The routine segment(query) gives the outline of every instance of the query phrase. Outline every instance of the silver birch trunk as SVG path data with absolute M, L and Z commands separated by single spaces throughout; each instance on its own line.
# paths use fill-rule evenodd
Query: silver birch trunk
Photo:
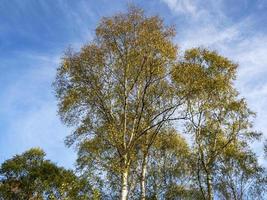
M 141 198 L 139 199 L 144 200 L 146 199 L 146 181 L 147 165 L 147 154 L 144 154 L 143 160 L 142 162 L 142 166 L 141 181 Z
M 214 200 L 214 197 L 212 185 L 212 179 L 210 174 L 207 174 L 207 182 L 208 196 L 208 200 Z
M 121 193 L 121 198 L 119 199 L 123 200 L 127 200 L 128 194 L 128 170 L 126 167 L 122 173 L 122 177 L 121 186 L 122 184 Z

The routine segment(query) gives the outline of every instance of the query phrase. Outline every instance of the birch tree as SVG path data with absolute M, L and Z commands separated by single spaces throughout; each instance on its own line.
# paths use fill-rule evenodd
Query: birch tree
M 172 39 L 175 33 L 173 27 L 166 27 L 158 16 L 146 17 L 142 10 L 132 7 L 125 13 L 102 19 L 95 32 L 95 39 L 90 43 L 82 47 L 79 52 L 70 51 L 66 53 L 58 70 L 56 79 L 54 83 L 61 118 L 64 123 L 75 128 L 73 134 L 68 137 L 67 143 L 79 145 L 83 141 L 91 140 L 97 137 L 114 147 L 120 173 L 121 181 L 120 185 L 121 189 L 120 200 L 126 200 L 128 195 L 128 183 L 129 171 L 134 155 L 135 146 L 147 137 L 148 132 L 156 132 L 167 122 L 175 119 L 173 115 L 181 103 L 179 99 L 173 100 L 173 91 L 170 86 L 170 71 L 177 59 L 177 47 L 173 44 Z
M 200 48 L 194 48 L 186 51 L 183 59 L 178 66 L 174 68 L 173 79 L 178 87 L 182 88 L 181 91 L 186 93 L 188 120 L 186 124 L 186 132 L 192 134 L 193 142 L 193 146 L 197 161 L 196 165 L 196 174 L 199 187 L 202 193 L 203 198 L 210 200 L 214 199 L 214 188 L 213 177 L 215 173 L 215 164 L 220 156 L 228 145 L 234 143 L 232 142 L 258 138 L 261 134 L 251 130 L 252 125 L 251 121 L 254 113 L 249 110 L 244 99 L 238 97 L 238 93 L 234 87 L 233 82 L 235 80 L 237 65 L 228 59 L 221 56 L 215 52 Z
M 38 148 L 33 148 L 19 155 L 16 155 L 2 163 L 0 170 L 0 200 L 12 200 L 16 199 L 25 200 L 31 200 L 35 199 L 42 200 L 58 200 L 62 199 L 67 200 L 75 199 L 80 200 L 90 199 L 97 200 L 100 198 L 95 198 L 95 193 L 92 186 L 86 179 L 81 179 L 74 174 L 72 170 L 67 170 L 62 167 L 58 167 L 57 165 L 46 159 L 44 151 Z
M 155 142 L 151 147 L 148 159 L 147 176 L 147 199 L 188 199 L 190 195 L 189 194 L 193 195 L 196 190 L 194 190 L 191 184 L 192 175 L 192 169 L 190 164 L 191 160 L 191 154 L 189 146 L 186 141 L 181 134 L 177 133 L 174 129 L 165 129 L 165 134 L 160 133 L 157 138 Z
M 215 176 L 215 188 L 220 199 L 227 200 L 233 199 L 234 200 L 257 199 L 263 199 L 266 194 L 266 172 L 263 167 L 259 165 L 256 155 L 250 149 L 246 142 L 233 143 L 227 147 L 216 163 L 217 172 Z

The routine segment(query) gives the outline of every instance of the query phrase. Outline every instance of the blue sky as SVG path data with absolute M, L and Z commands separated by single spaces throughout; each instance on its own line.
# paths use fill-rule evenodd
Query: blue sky
M 43 148 L 47 153 L 48 158 L 61 165 L 73 167 L 75 159 L 75 153 L 73 149 L 69 149 L 64 146 L 64 137 L 71 133 L 71 129 L 62 125 L 57 114 L 57 107 L 51 84 L 55 77 L 56 68 L 65 49 L 70 46 L 76 49 L 93 38 L 95 28 L 101 16 L 109 16 L 117 12 L 125 11 L 127 3 L 133 3 L 143 8 L 149 15 L 156 14 L 161 15 L 167 24 L 173 24 L 177 30 L 175 41 L 182 51 L 187 48 L 199 46 L 209 47 L 232 59 L 240 65 L 236 85 L 240 92 L 240 95 L 247 98 L 249 105 L 257 114 L 255 125 L 256 129 L 263 132 L 267 136 L 267 34 L 267 1 L 263 0 L 151 0 L 144 1 L 138 0 L 127 1 L 123 0 L 8 0 L 0 0 L 0 145 L 0 163 L 15 154 L 37 146 Z M 259 156 L 260 162 L 264 162 L 261 143 L 251 144 Z

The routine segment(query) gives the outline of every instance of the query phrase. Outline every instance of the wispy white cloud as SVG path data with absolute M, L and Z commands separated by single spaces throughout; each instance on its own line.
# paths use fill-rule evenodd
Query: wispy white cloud
M 196 16 L 200 14 L 200 10 L 199 12 L 198 8 L 196 4 L 196 1 L 192 0 L 161 0 L 166 3 L 170 8 L 172 10 L 178 14 L 188 14 L 194 16 Z
M 220 30 L 216 27 L 211 25 L 208 25 L 203 27 L 199 27 L 194 30 L 185 30 L 182 37 L 179 40 L 181 43 L 182 48 L 185 49 L 194 47 L 199 46 L 203 46 L 207 47 L 214 48 L 214 46 L 220 46 L 226 43 L 232 42 L 234 40 L 239 36 L 239 33 L 237 27 L 227 27 L 222 30 Z
M 187 19 L 192 20 L 196 22 L 198 20 L 204 21 L 212 19 L 215 14 L 218 18 L 225 17 L 222 12 L 221 7 L 222 9 L 222 1 L 220 0 L 215 1 L 209 0 L 160 0 L 165 3 L 174 14 L 174 15 L 183 16 L 187 17 Z

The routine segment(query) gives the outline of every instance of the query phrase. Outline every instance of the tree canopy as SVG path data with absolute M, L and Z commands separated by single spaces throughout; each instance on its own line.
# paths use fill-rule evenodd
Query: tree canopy
M 59 167 L 50 161 L 45 159 L 45 155 L 44 151 L 38 148 L 33 148 L 20 155 L 17 155 L 10 159 L 5 161 L 1 166 L 0 171 L 0 199 L 7 200 L 13 200 L 17 199 L 24 200 L 29 200 L 62 199 L 67 200 L 76 199 L 78 200 L 91 199 L 93 195 L 93 191 L 91 185 L 84 179 L 80 179 L 75 175 L 73 171 Z

